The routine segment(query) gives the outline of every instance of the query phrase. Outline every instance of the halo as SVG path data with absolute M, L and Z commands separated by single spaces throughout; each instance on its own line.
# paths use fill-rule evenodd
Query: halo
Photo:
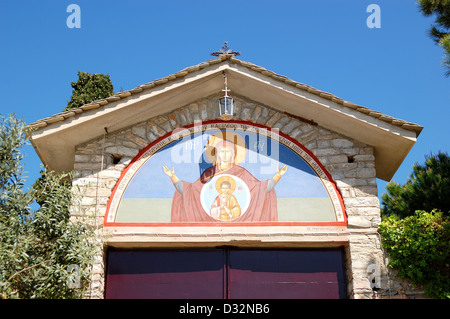
M 210 137 L 210 138 L 206 144 L 205 149 L 206 147 L 206 155 L 211 163 L 215 164 L 216 145 L 222 141 L 228 141 L 233 143 L 236 147 L 235 162 L 236 165 L 240 164 L 245 158 L 247 150 L 246 144 L 244 139 L 238 134 L 234 132 L 226 130 L 227 131 L 222 131 L 217 133 Z
M 218 192 L 221 193 L 221 184 L 226 181 L 230 183 L 231 184 L 230 189 L 231 193 L 233 193 L 236 188 L 236 183 L 234 180 L 231 176 L 223 176 L 219 178 L 218 178 L 215 184 L 215 187 Z

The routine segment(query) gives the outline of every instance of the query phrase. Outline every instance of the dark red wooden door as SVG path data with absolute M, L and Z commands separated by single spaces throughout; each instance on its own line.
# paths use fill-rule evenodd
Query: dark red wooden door
M 304 298 L 311 299 L 319 298 L 324 299 L 336 299 L 345 297 L 345 290 L 342 255 L 341 250 L 229 250 L 228 277 L 228 298 L 233 299 L 245 298 L 252 299 L 300 299 Z
M 216 249 L 210 250 L 109 250 L 108 257 L 106 288 L 106 298 L 137 299 L 143 298 L 148 299 L 221 299 L 225 297 L 224 282 L 225 251 Z
M 113 298 L 216 299 L 228 298 L 233 299 L 255 299 L 346 298 L 343 253 L 341 249 L 321 250 L 254 249 L 219 248 L 217 249 L 183 250 L 119 250 L 111 249 L 108 253 L 106 287 L 105 298 Z

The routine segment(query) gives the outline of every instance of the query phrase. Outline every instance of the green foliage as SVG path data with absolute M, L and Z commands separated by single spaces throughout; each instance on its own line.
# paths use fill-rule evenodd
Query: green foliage
M 425 16 L 429 16 L 435 14 L 437 15 L 435 22 L 436 24 L 431 27 L 429 33 L 432 39 L 445 50 L 446 54 L 444 59 L 443 64 L 447 69 L 446 76 L 450 76 L 450 31 L 449 33 L 450 25 L 450 0 L 419 0 L 419 5 L 422 12 Z
M 0 115 L 0 205 L 0 222 L 4 225 L 8 225 L 9 221 L 16 222 L 25 222 L 29 214 L 29 210 L 27 206 L 31 199 L 30 194 L 23 194 L 22 190 L 24 183 L 21 177 L 23 169 L 21 162 L 23 156 L 19 150 L 26 142 L 24 126 L 23 122 L 12 116 L 5 118 Z M 10 212 L 9 218 L 5 220 L 3 212 Z
M 109 75 L 97 74 L 90 74 L 86 72 L 78 71 L 78 78 L 77 82 L 70 82 L 73 89 L 71 99 L 68 103 L 65 111 L 69 110 L 75 107 L 79 107 L 83 105 L 99 99 L 102 99 L 113 95 L 113 86 Z
M 431 211 L 436 209 L 444 213 L 444 215 L 448 215 L 450 210 L 450 157 L 446 154 L 441 152 L 436 155 L 432 155 L 426 159 L 425 165 L 415 164 L 408 180 L 405 185 L 400 185 L 394 182 L 388 183 L 386 187 L 388 193 L 382 194 L 382 217 L 394 215 L 401 218 L 412 215 L 417 210 Z
M 450 220 L 440 212 L 434 211 L 430 213 L 423 211 L 417 211 L 415 215 L 407 217 L 403 219 L 393 216 L 388 217 L 383 220 L 379 227 L 379 231 L 383 239 L 383 246 L 389 255 L 389 266 L 398 271 L 398 275 L 403 278 L 411 280 L 414 285 L 425 285 L 426 289 L 426 294 L 435 298 L 450 298 Z
M 80 298 L 88 285 L 94 249 L 93 232 L 87 217 L 81 217 L 77 220 L 71 220 L 70 209 L 74 202 L 70 180 L 72 174 L 57 174 L 46 169 L 41 172 L 41 176 L 30 190 L 24 190 L 23 168 L 20 147 L 26 143 L 25 124 L 11 115 L 9 118 L 0 117 L 0 261 L 0 298 Z M 34 210 L 30 207 L 35 199 L 40 207 Z M 77 273 L 71 272 L 73 268 Z
M 378 228 L 383 240 L 383 245 L 389 256 L 389 264 L 393 269 L 397 270 L 400 277 L 411 280 L 413 284 L 426 286 L 426 294 L 436 298 L 450 298 L 450 244 L 450 222 L 449 218 L 450 204 L 450 159 L 447 154 L 440 152 L 438 154 L 427 157 L 424 165 L 415 164 L 406 184 L 388 183 L 386 193 L 382 195 L 382 213 L 383 221 Z

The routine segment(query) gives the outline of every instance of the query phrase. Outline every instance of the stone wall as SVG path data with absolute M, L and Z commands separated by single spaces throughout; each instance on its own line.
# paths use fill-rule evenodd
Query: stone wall
M 333 177 L 343 198 L 348 218 L 346 254 L 348 294 L 350 298 L 377 298 L 389 296 L 389 283 L 377 228 L 380 221 L 379 201 L 377 195 L 375 160 L 372 147 L 333 132 L 319 126 L 314 122 L 295 117 L 241 97 L 235 97 L 235 118 L 264 125 L 270 128 L 276 128 L 300 142 L 314 154 Z M 103 221 L 108 200 L 112 190 L 123 171 L 140 150 L 155 140 L 177 128 L 199 121 L 213 120 L 218 118 L 217 101 L 218 96 L 212 96 L 178 108 L 173 112 L 149 119 L 123 130 L 115 131 L 113 127 L 108 128 L 108 134 L 76 147 L 75 164 L 76 175 L 73 184 L 81 194 L 81 204 L 79 209 L 74 209 L 74 215 L 81 211 L 96 216 L 99 237 L 103 236 Z M 103 298 L 105 265 L 103 246 L 99 248 L 99 252 L 93 270 L 92 289 L 87 298 Z M 109 239 L 103 238 L 105 244 Z

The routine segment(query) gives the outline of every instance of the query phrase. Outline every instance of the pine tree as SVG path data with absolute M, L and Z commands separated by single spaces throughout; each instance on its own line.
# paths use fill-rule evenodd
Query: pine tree
M 450 157 L 445 153 L 439 152 L 438 154 L 427 157 L 424 165 L 416 164 L 413 167 L 413 171 L 405 184 L 403 185 L 393 182 L 387 184 L 387 193 L 382 195 L 382 216 L 388 216 L 393 215 L 401 218 L 414 215 L 416 210 L 421 210 L 430 212 L 436 209 L 444 214 L 444 216 L 448 216 L 450 211 Z
M 450 25 L 450 0 L 419 0 L 419 5 L 422 13 L 426 16 L 430 16 L 436 13 L 437 17 L 435 21 L 437 23 L 432 26 L 429 32 L 432 39 L 445 50 L 445 57 L 443 61 L 443 65 L 447 68 L 446 76 L 450 76 L 450 31 L 449 33 Z

